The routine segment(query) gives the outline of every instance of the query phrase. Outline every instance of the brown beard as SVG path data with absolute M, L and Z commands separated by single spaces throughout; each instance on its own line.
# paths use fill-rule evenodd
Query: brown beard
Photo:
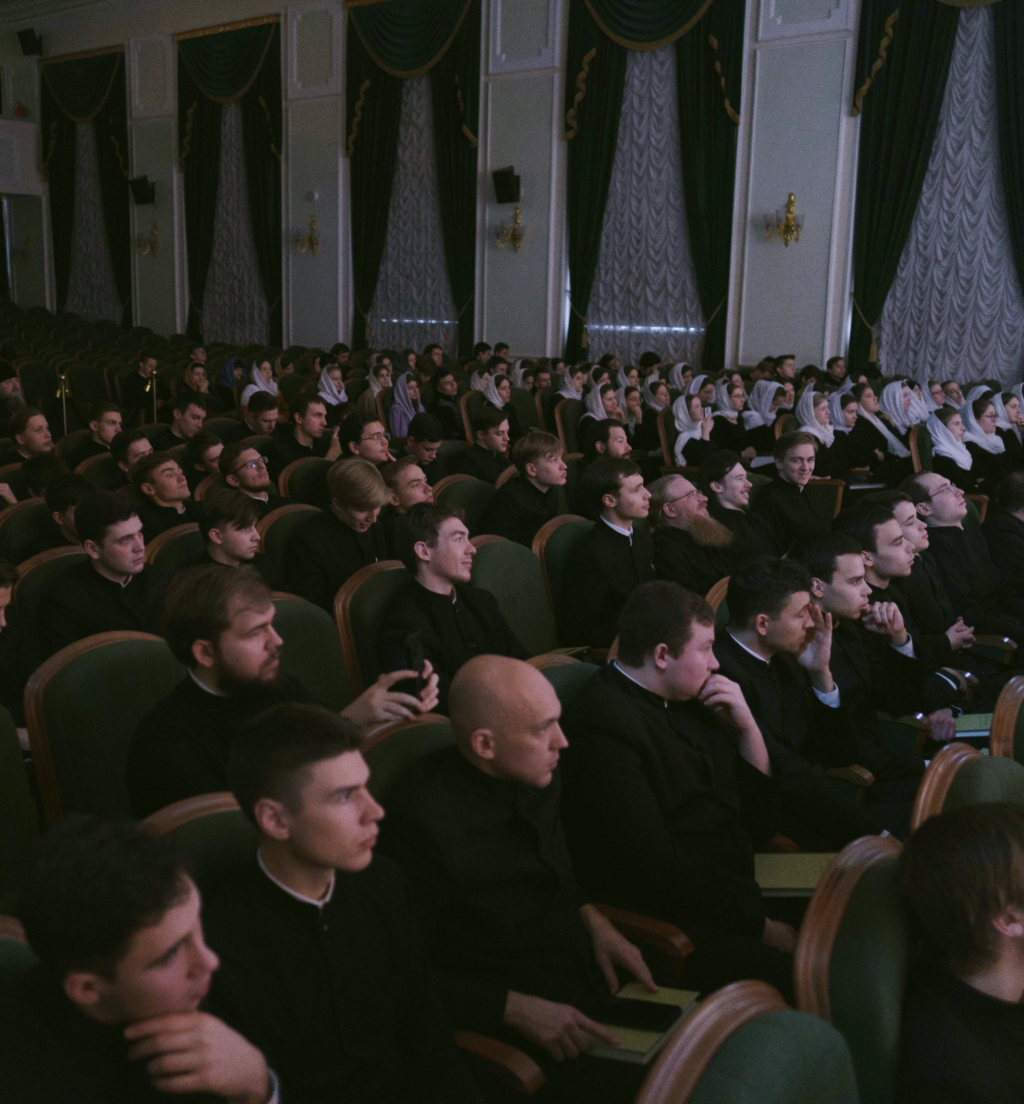
M 734 541 L 734 533 L 725 525 L 712 517 L 696 515 L 691 519 L 688 531 L 695 544 L 701 547 L 723 548 L 728 546 Z

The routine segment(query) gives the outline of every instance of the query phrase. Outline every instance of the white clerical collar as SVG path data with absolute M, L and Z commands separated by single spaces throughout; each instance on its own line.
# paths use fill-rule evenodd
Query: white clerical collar
M 633 532 L 632 528 L 626 529 L 612 523 L 602 514 L 601 519 L 608 527 L 617 533 L 627 538 L 632 542 Z
M 616 660 L 612 664 L 620 674 L 631 681 L 642 689 L 659 697 L 656 692 L 652 691 L 627 672 Z M 662 698 L 664 708 L 668 709 L 668 701 Z
M 330 884 L 327 891 L 321 899 L 314 899 L 298 893 L 275 877 L 266 867 L 260 851 L 257 850 L 257 861 L 261 870 L 271 882 L 288 895 L 302 903 L 314 906 L 321 910 L 329 903 L 332 898 L 336 882 L 336 872 L 332 870 Z
M 767 664 L 771 661 L 748 647 L 733 634 L 732 634 L 730 630 L 729 634 L 736 644 L 749 654 L 763 663 Z
M 190 667 L 188 671 L 189 676 L 197 686 L 207 693 L 214 696 L 227 697 L 225 693 L 213 689 L 207 685 L 197 677 L 193 670 Z

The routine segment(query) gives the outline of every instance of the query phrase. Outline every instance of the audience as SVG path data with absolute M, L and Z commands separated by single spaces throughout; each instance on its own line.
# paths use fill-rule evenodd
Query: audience
M 11 415 L 8 432 L 12 435 L 13 442 L 4 453 L 0 454 L 0 465 L 22 463 L 22 467 L 7 476 L 6 483 L 18 501 L 22 501 L 31 496 L 31 491 L 24 469 L 24 462 L 52 453 L 53 441 L 46 417 L 34 407 L 22 406 Z
M 383 506 L 378 517 L 378 523 L 384 532 L 385 542 L 389 557 L 397 558 L 397 532 L 401 519 L 414 505 L 433 502 L 433 491 L 423 470 L 412 455 L 408 455 L 384 465 L 380 473 L 390 494 L 390 501 Z
M 481 520 L 482 532 L 501 536 L 530 548 L 538 530 L 546 523 L 564 512 L 560 488 L 566 485 L 568 470 L 560 440 L 554 435 L 535 429 L 520 438 L 512 447 L 511 458 L 518 471 L 502 485 L 484 511 Z
M 163 409 L 170 400 L 169 386 L 165 377 L 159 375 L 157 358 L 145 351 L 140 354 L 136 369 L 120 376 L 118 380 L 119 402 L 127 424 L 132 425 L 141 413 L 146 421 L 155 421 L 154 412 Z
M 376 414 L 364 414 L 357 413 L 346 416 L 341 425 L 338 439 L 341 447 L 341 455 L 343 459 L 359 458 L 379 467 L 385 463 L 395 459 L 389 448 L 390 435 Z
M 286 505 L 288 500 L 276 493 L 276 487 L 271 481 L 268 470 L 268 458 L 260 455 L 257 449 L 243 441 L 226 446 L 218 458 L 218 468 L 224 483 L 228 487 L 237 489 L 256 503 L 262 517 L 281 506 Z
M 750 498 L 753 485 L 737 453 L 726 450 L 718 450 L 701 465 L 698 481 L 700 489 L 706 497 L 708 515 L 732 531 L 734 538 L 733 549 L 737 562 L 743 562 L 755 556 L 774 555 L 777 551 L 776 537 L 766 518 L 750 508 Z
M 439 455 L 439 450 L 443 442 L 445 434 L 440 421 L 432 414 L 423 413 L 415 416 L 409 423 L 407 430 L 405 449 L 407 455 L 412 456 L 425 474 L 429 484 L 433 486 L 448 473 L 446 460 Z
M 50 549 L 82 545 L 75 527 L 75 509 L 79 501 L 94 492 L 95 488 L 81 475 L 65 473 L 56 477 L 45 490 L 45 500 L 50 516 L 48 524 L 27 546 L 19 559 L 23 561 Z
M 649 520 L 653 530 L 654 564 L 657 577 L 675 582 L 698 594 L 704 594 L 717 582 L 730 573 L 734 550 L 735 537 L 728 527 L 708 515 L 707 498 L 682 475 L 665 475 L 648 487 L 651 494 Z
M 74 509 L 75 528 L 87 557 L 53 580 L 40 600 L 39 617 L 45 649 L 48 655 L 87 636 L 114 630 L 140 631 L 160 634 L 160 614 L 166 583 L 165 575 L 159 568 L 144 563 L 145 547 L 141 521 L 132 502 L 123 495 L 106 491 L 94 491 L 79 500 Z
M 152 452 L 137 461 L 132 467 L 131 478 L 139 497 L 138 514 L 143 526 L 143 535 L 147 542 L 168 529 L 198 520 L 197 508 L 191 497 L 187 480 L 177 460 L 167 452 Z
M 135 430 L 123 431 L 115 436 L 111 443 L 111 455 L 124 477 L 119 485 L 124 486 L 128 485 L 131 469 L 137 461 L 153 452 L 153 447 L 144 430 L 140 428 Z
M 256 392 L 251 396 L 243 420 L 251 435 L 270 436 L 277 430 L 279 407 L 277 397 L 263 392 Z
M 509 443 L 509 424 L 504 412 L 490 407 L 484 407 L 473 417 L 471 425 L 475 444 L 454 455 L 451 465 L 452 472 L 470 475 L 493 485 L 508 465 L 507 454 Z
M 1012 587 L 1017 597 L 1024 597 L 1024 471 L 1019 470 L 1006 473 L 999 485 L 995 502 L 990 503 L 987 516 L 982 528 L 993 563 Z
M 818 498 L 808 488 L 814 473 L 817 443 L 814 437 L 805 432 L 784 433 L 775 443 L 774 454 L 776 477 L 771 483 L 762 488 L 753 507 L 766 521 L 775 536 L 779 553 L 797 556 L 803 549 L 829 532 L 831 520 L 826 497 Z
M 432 384 L 435 396 L 430 412 L 436 417 L 441 425 L 444 439 L 449 440 L 465 440 L 465 431 L 458 396 L 458 383 L 451 368 L 438 368 L 433 377 Z
M 204 396 L 199 395 L 187 388 L 181 388 L 171 406 L 172 420 L 170 426 L 161 426 L 151 433 L 150 438 L 156 451 L 165 451 L 188 442 L 202 429 L 206 416 L 206 401 Z
M 423 503 L 412 507 L 397 522 L 394 551 L 410 574 L 404 588 L 391 599 L 383 614 L 380 647 L 381 670 L 388 671 L 411 666 L 408 657 L 418 646 L 439 676 L 440 709 L 445 713 L 449 686 L 457 671 L 472 657 L 486 653 L 526 659 L 529 654 L 508 625 L 491 592 L 471 585 L 472 560 L 476 553 L 460 509 Z
M 69 437 L 62 447 L 62 455 L 69 469 L 73 471 L 83 461 L 93 456 L 109 452 L 113 440 L 122 430 L 122 420 L 120 408 L 114 403 L 107 402 L 97 404 L 93 407 L 88 425 L 89 435 L 77 441 Z
M 238 491 L 221 490 L 208 496 L 201 505 L 199 527 L 205 548 L 204 553 L 198 562 L 202 564 L 216 564 L 234 568 L 246 564 L 253 564 L 270 586 L 274 583 L 269 562 L 260 551 L 260 537 L 256 527 L 261 514 L 257 502 Z
M 260 1046 L 279 1077 L 282 1100 L 422 1101 L 440 1104 L 475 1103 L 481 1099 L 459 1058 L 442 1000 L 424 953 L 401 870 L 388 858 L 373 856 L 383 810 L 366 789 L 370 771 L 360 752 L 362 733 L 349 719 L 312 705 L 282 704 L 272 708 L 239 731 L 228 760 L 228 780 L 240 805 L 259 832 L 258 848 L 243 868 L 218 886 L 204 905 L 204 920 L 210 944 L 221 960 L 207 1003 L 228 1023 Z
M 202 429 L 190 438 L 184 452 L 184 463 L 183 468 L 190 491 L 194 493 L 199 484 L 210 476 L 219 475 L 219 458 L 224 448 L 224 443 L 214 431 L 207 429 Z

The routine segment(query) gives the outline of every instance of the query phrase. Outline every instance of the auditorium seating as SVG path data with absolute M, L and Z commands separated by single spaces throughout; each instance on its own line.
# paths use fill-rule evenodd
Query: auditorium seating
M 921 781 L 915 800 L 910 828 L 915 829 L 930 817 L 951 809 L 987 802 L 1003 802 L 1024 806 L 1024 766 L 1012 759 L 993 755 L 985 756 L 976 748 L 964 743 L 954 742 L 946 745 L 932 760 Z
M 37 835 L 37 818 L 36 807 L 30 789 L 28 775 L 14 720 L 8 711 L 0 707 L 0 912 L 10 912 L 30 864 Z
M 159 567 L 172 573 L 199 562 L 205 551 L 205 545 L 197 523 L 189 522 L 164 531 L 156 536 L 147 544 L 145 552 L 145 562 Z
M 472 567 L 471 584 L 489 591 L 497 599 L 500 611 L 516 636 L 534 656 L 549 652 L 558 647 L 554 617 L 546 599 L 543 573 L 537 555 L 522 545 L 491 534 L 473 538 L 472 543 L 477 550 Z
M 109 453 L 102 453 L 82 461 L 75 469 L 77 473 L 82 475 L 99 490 L 114 490 L 125 482 L 126 476 Z
M 385 607 L 392 597 L 405 585 L 408 575 L 400 560 L 385 560 L 366 566 L 358 571 L 341 586 L 334 600 L 334 616 L 344 655 L 349 681 L 353 694 L 357 695 L 376 680 L 379 673 L 378 643 L 379 631 Z
M 294 502 L 326 508 L 329 502 L 326 480 L 327 472 L 333 465 L 333 461 L 317 457 L 303 457 L 287 465 L 278 477 L 278 489 L 280 494 Z
M 496 488 L 490 484 L 467 474 L 453 474 L 438 480 L 433 489 L 435 502 L 442 505 L 459 507 L 464 511 L 466 524 L 471 537 L 478 535 L 481 531 L 481 516 L 496 494 Z
M 274 593 L 275 614 L 273 628 L 283 640 L 280 656 L 280 674 L 294 677 L 325 706 L 333 711 L 343 710 L 355 697 L 349 682 L 344 656 L 335 623 L 325 611 L 304 599 L 285 593 Z
M 582 401 L 575 399 L 561 399 L 555 406 L 554 412 L 555 422 L 555 432 L 561 442 L 566 453 L 575 453 L 581 451 L 579 447 L 578 428 L 580 420 L 585 412 L 585 405 Z
M 38 611 L 40 602 L 49 586 L 57 579 L 87 556 L 81 547 L 69 546 L 44 551 L 22 562 L 17 569 L 19 578 L 14 590 L 13 600 L 18 611 L 22 637 L 22 649 L 31 668 L 37 666 L 44 657 L 43 639 Z
M 0 557 L 16 564 L 22 560 L 34 541 L 52 528 L 51 512 L 42 498 L 29 498 L 5 509 L 0 515 Z
M 261 539 L 261 550 L 268 559 L 273 579 L 283 577 L 287 547 L 295 530 L 308 519 L 317 508 L 308 504 L 292 503 L 272 510 L 257 523 L 257 530 Z
M 989 741 L 989 755 L 1013 759 L 1024 764 L 1024 712 L 1021 707 L 1024 702 L 1024 676 L 1015 676 L 1006 683 L 997 699 L 992 718 Z

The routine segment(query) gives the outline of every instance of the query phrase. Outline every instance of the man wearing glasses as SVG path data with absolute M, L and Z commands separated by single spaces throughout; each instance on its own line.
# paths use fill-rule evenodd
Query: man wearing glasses
M 262 517 L 279 507 L 287 504 L 288 500 L 276 493 L 269 476 L 267 457 L 261 456 L 258 450 L 240 441 L 225 447 L 218 461 L 221 476 L 227 486 L 237 489 L 255 501 Z
M 708 514 L 708 499 L 682 475 L 666 475 L 651 484 L 650 520 L 654 528 L 654 565 L 658 578 L 671 580 L 698 594 L 705 594 L 718 581 L 731 573 L 733 566 L 735 537 L 728 527 Z
M 346 459 L 355 458 L 366 460 L 378 467 L 395 459 L 389 448 L 390 435 L 376 414 L 352 414 L 345 418 L 341 424 L 339 433 L 340 455 Z

